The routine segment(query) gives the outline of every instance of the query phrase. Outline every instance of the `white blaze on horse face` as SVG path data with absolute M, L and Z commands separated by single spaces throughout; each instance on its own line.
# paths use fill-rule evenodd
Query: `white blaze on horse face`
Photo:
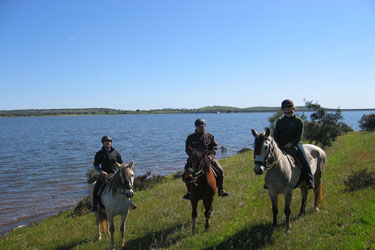
M 270 145 L 270 141 L 266 139 L 264 139 L 262 144 L 261 147 L 260 153 L 256 155 L 254 155 L 254 172 L 258 175 L 262 175 L 266 169 L 265 166 L 264 166 L 267 159 L 268 152 Z

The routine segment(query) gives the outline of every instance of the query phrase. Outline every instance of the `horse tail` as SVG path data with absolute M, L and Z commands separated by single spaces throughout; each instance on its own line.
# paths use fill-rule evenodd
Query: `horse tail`
M 323 199 L 323 187 L 321 182 L 318 189 L 318 193 L 317 202 L 318 204 L 322 204 L 321 203 Z
M 321 172 L 323 173 L 324 172 L 327 161 L 327 157 L 324 151 L 321 148 L 320 153 L 319 164 L 321 168 Z
M 100 225 L 103 230 L 106 234 L 109 234 L 108 222 L 106 213 L 105 213 L 101 211 L 99 213 L 99 217 Z

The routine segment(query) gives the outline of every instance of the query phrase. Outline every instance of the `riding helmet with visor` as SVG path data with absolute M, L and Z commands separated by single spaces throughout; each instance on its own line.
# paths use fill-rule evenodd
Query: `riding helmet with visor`
M 206 121 L 204 119 L 200 118 L 195 121 L 195 126 L 199 127 L 200 126 L 205 126 L 206 125 Z
M 104 141 L 111 141 L 112 143 L 112 138 L 109 136 L 103 136 L 101 140 L 102 143 L 104 143 Z
M 281 109 L 287 108 L 294 107 L 294 104 L 292 100 L 288 99 L 285 99 L 287 100 L 282 101 L 281 105 Z

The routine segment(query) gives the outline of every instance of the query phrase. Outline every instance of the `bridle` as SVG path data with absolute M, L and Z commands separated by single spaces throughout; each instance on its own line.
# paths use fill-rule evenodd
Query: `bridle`
M 119 177 L 122 184 L 125 188 L 131 190 L 133 186 L 133 182 L 131 178 L 128 179 L 130 180 L 126 180 L 126 175 L 125 177 L 124 171 L 128 168 L 130 167 L 127 166 L 118 170 L 120 171 L 119 176 Z
M 255 164 L 258 164 L 264 166 L 266 170 L 269 169 L 270 169 L 277 165 L 280 161 L 282 157 L 282 155 L 281 154 L 277 160 L 274 160 L 275 152 L 276 145 L 275 147 L 275 141 L 271 138 L 273 137 L 269 137 L 267 138 L 263 138 L 263 140 L 268 140 L 270 141 L 268 149 L 266 155 L 263 160 L 264 161 L 255 161 Z M 255 154 L 254 157 L 255 159 Z M 271 139 L 268 139 L 269 138 Z
M 194 171 L 195 172 L 190 173 L 191 177 L 191 182 L 195 184 L 197 184 L 198 179 L 202 176 L 203 176 L 205 172 L 204 167 L 200 167 L 205 164 L 204 163 L 205 158 L 208 154 L 208 151 L 204 152 L 202 157 L 199 161 L 199 164 L 194 164 L 198 166 L 198 169 L 193 168 L 193 166 L 191 166 Z M 194 151 L 196 150 L 192 149 L 191 148 L 192 152 L 196 152 Z M 191 165 L 193 165 L 192 163 Z

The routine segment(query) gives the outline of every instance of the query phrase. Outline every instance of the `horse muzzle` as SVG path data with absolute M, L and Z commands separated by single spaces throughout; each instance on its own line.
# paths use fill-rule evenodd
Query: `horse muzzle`
M 132 198 L 134 195 L 134 191 L 131 189 L 127 189 L 122 193 L 125 194 L 127 198 Z
M 264 173 L 265 169 L 265 167 L 256 163 L 255 162 L 254 171 L 256 175 L 262 175 Z

